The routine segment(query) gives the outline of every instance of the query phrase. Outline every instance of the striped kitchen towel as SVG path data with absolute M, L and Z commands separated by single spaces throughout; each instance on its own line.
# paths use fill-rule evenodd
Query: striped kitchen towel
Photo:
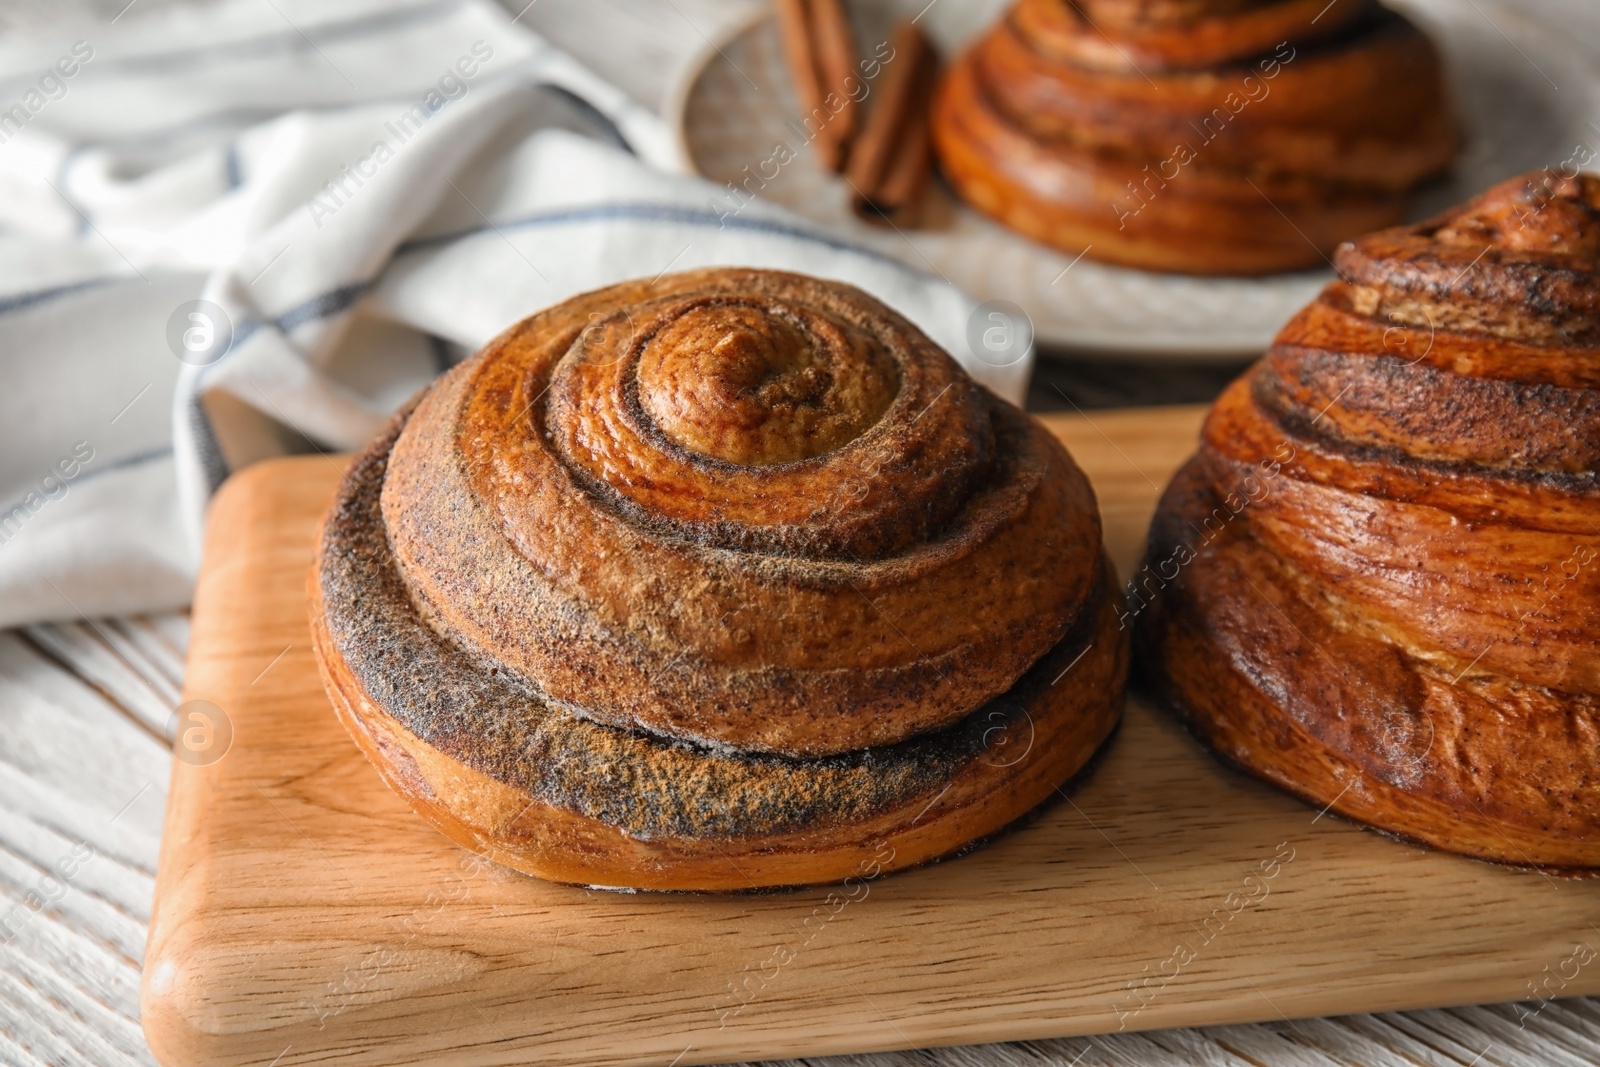
M 571 295 L 619 280 L 708 265 L 774 266 L 852 282 L 901 310 L 1001 395 L 1020 401 L 1032 354 L 1001 367 L 971 357 L 966 334 L 974 303 L 948 285 L 850 245 L 759 202 L 731 212 L 725 191 L 688 175 L 666 123 L 484 0 L 224 2 L 0 41 L 0 435 L 0 624 L 179 607 L 189 598 L 207 501 L 228 473 L 277 454 L 356 449 L 407 396 L 517 319 Z

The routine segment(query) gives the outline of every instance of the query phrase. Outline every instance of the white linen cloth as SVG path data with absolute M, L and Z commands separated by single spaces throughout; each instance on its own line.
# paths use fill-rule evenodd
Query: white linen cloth
M 273 2 L 177 9 L 52 40 L 0 41 L 0 565 L 0 624 L 177 607 L 190 597 L 207 500 L 229 472 L 276 454 L 357 449 L 403 399 L 515 320 L 573 294 L 623 279 L 716 264 L 785 268 L 855 283 L 906 314 L 999 394 L 1020 402 L 1033 354 L 1001 367 L 973 357 L 966 337 L 974 303 L 947 284 L 849 246 L 760 203 L 730 215 L 724 190 L 686 175 L 666 123 L 483 0 Z M 186 308 L 198 297 L 221 309 L 194 319 Z

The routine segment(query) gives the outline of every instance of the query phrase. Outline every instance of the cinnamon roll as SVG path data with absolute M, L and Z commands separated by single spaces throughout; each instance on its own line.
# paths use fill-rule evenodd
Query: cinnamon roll
M 1144 568 L 1129 585 L 1122 623 L 1136 622 L 1136 646 L 1155 685 L 1200 738 L 1228 760 L 1310 802 L 1387 832 L 1459 853 L 1521 866 L 1584 870 L 1600 868 L 1600 352 L 1600 177 L 1540 173 L 1510 181 L 1433 221 L 1370 235 L 1336 252 L 1341 277 L 1283 328 L 1266 357 L 1223 394 L 1204 426 L 1199 453 L 1177 474 L 1158 507 Z
M 953 187 L 973 206 L 1028 236 L 1076 254 L 1147 269 L 1208 274 L 1255 274 L 1320 265 L 1340 240 L 1401 221 L 1408 191 L 1445 170 L 1458 148 L 1435 49 L 1415 25 L 1371 0 L 1020 0 L 1002 20 L 954 64 L 935 101 L 933 131 L 938 156 Z
M 312 581 L 313 627 L 326 684 L 339 715 L 393 788 L 449 836 L 518 869 L 558 881 L 654 889 L 740 889 L 841 880 L 869 861 L 886 870 L 943 856 L 1016 820 L 1084 766 L 1117 722 L 1124 671 L 1094 495 L 1080 469 L 1040 425 L 985 390 L 904 318 L 851 287 L 778 272 L 708 269 L 583 294 L 519 323 L 429 389 L 356 462 L 329 512 Z

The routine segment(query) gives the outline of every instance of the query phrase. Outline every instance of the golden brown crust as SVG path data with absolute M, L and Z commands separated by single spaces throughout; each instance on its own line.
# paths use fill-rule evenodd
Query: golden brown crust
M 409 589 L 430 618 L 499 665 L 593 719 L 700 742 L 807 757 L 890 743 L 957 721 L 1010 685 L 1063 635 L 1094 579 L 1101 532 L 1089 483 L 1056 441 L 1028 418 L 982 390 L 905 321 L 855 290 L 772 272 L 703 272 L 590 294 L 526 321 L 429 392 L 398 441 L 384 496 L 385 521 Z M 806 461 L 759 467 L 714 463 L 653 439 L 659 431 L 629 401 L 628 386 L 663 322 L 730 291 L 742 296 L 739 311 L 769 303 L 773 315 L 823 314 L 881 349 L 897 369 L 900 390 L 879 420 L 855 439 Z M 616 316 L 621 307 L 630 318 L 617 378 L 569 383 L 594 355 L 581 336 L 592 315 Z
M 1203 430 L 1201 449 L 1168 488 L 1151 531 L 1145 584 L 1133 602 L 1139 646 L 1158 684 L 1202 738 L 1234 762 L 1320 805 L 1409 838 L 1501 862 L 1567 869 L 1600 868 L 1600 511 L 1600 398 L 1591 379 L 1600 356 L 1588 310 L 1600 266 L 1600 179 L 1533 175 L 1506 183 L 1438 220 L 1362 239 L 1338 252 L 1349 273 L 1286 327 L 1267 356 L 1220 398 Z
M 1319 265 L 1341 239 L 1399 221 L 1408 191 L 1446 168 L 1457 149 L 1437 54 L 1416 26 L 1375 3 L 1318 4 L 1305 0 L 1252 4 L 1193 4 L 1183 17 L 1162 18 L 1137 4 L 1073 4 L 1060 0 L 1019 0 L 1007 17 L 954 64 L 935 103 L 933 134 L 943 167 L 965 199 L 1027 235 L 1073 252 L 1145 268 L 1203 273 L 1257 273 Z
M 1203 70 L 1268 54 L 1283 41 L 1302 46 L 1337 35 L 1353 25 L 1373 17 L 1376 0 L 1349 0 L 1330 6 L 1326 0 L 1284 0 L 1280 2 L 1190 3 L 1187 11 L 1158 11 L 1155 5 L 1115 0 L 1111 2 L 1063 4 L 1048 0 L 1019 0 L 1011 13 L 1020 37 L 1049 59 L 1079 67 L 1117 71 Z
M 1106 567 L 1067 635 L 1012 688 L 944 731 L 885 748 L 807 760 L 703 749 L 596 723 L 557 706 L 508 673 L 496 673 L 434 631 L 415 613 L 378 521 L 380 488 L 403 417 L 354 464 L 329 514 L 311 583 L 313 632 L 323 677 L 340 717 L 392 787 L 444 833 L 510 866 L 555 881 L 652 889 L 734 890 L 831 881 L 856 873 L 864 857 L 878 856 L 879 870 L 897 869 L 948 854 L 1026 814 L 1087 763 L 1118 722 L 1127 656 L 1116 627 Z
M 905 320 L 852 288 L 774 272 L 714 270 L 627 284 L 581 296 L 517 325 L 418 398 L 353 465 L 327 518 L 313 580 L 313 628 L 325 682 L 343 721 L 396 790 L 446 833 L 517 868 L 555 880 L 656 889 L 735 889 L 837 880 L 887 842 L 883 870 L 938 858 L 1013 821 L 1085 765 L 1116 724 L 1127 663 L 1115 630 L 1094 498 L 1083 475 L 1043 428 L 977 386 Z

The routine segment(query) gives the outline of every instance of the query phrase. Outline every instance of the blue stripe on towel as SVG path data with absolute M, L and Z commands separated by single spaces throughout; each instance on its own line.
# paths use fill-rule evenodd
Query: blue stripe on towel
M 120 276 L 102 276 L 47 289 L 8 295 L 0 296 L 0 316 L 17 312 L 69 295 L 107 286 L 126 279 Z
M 663 222 L 708 229 L 733 229 L 785 237 L 859 255 L 908 270 L 928 278 L 932 276 L 893 257 L 817 230 L 792 226 L 766 219 L 748 218 L 670 204 L 636 203 L 591 206 L 543 213 L 406 242 L 397 249 L 396 255 L 415 253 L 483 233 L 621 219 Z
M 70 478 L 63 478 L 50 470 L 40 477 L 54 476 L 69 488 L 92 481 L 102 476 L 152 462 L 172 455 L 174 450 L 170 444 L 158 448 L 120 458 L 108 464 L 94 467 L 84 466 L 82 472 Z M 31 517 L 35 510 L 26 510 L 25 496 L 7 507 L 0 507 L 0 518 L 8 517 L 21 508 Z M 13 534 L 6 536 L 5 531 L 0 529 L 0 543 L 8 543 Z M 28 494 L 34 494 L 39 491 L 30 489 Z

